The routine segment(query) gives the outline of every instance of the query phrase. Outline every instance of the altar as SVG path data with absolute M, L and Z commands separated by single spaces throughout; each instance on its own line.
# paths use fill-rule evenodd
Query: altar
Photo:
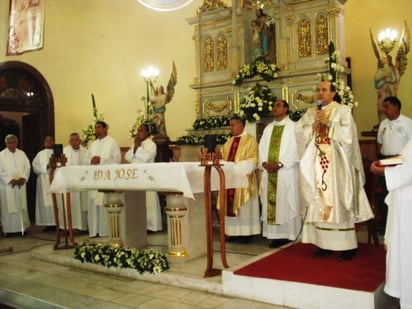
M 203 185 L 204 168 L 197 162 L 177 162 L 175 163 L 153 163 L 135 164 L 76 166 L 64 166 L 56 169 L 53 181 L 50 186 L 50 193 L 61 193 L 96 190 L 111 191 L 124 191 L 124 209 L 121 213 L 120 220 L 120 237 L 126 246 L 138 248 L 147 247 L 146 216 L 145 191 L 157 191 L 167 193 L 168 235 L 169 257 L 176 260 L 188 260 L 204 255 L 206 251 L 206 233 Z M 240 188 L 249 186 L 245 172 L 232 162 L 223 162 L 222 168 L 225 174 L 226 188 Z M 212 190 L 219 190 L 219 176 L 216 170 L 212 170 L 211 181 Z

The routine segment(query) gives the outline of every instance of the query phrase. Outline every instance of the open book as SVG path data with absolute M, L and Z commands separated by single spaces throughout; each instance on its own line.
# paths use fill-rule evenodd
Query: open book
M 402 156 L 398 155 L 399 156 L 395 156 L 379 160 L 379 165 L 382 166 L 393 166 L 401 164 L 403 164 L 403 160 Z

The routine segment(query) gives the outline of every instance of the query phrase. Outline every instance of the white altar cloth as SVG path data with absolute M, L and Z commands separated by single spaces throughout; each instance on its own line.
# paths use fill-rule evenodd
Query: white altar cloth
M 197 162 L 177 162 L 173 163 L 140 163 L 132 164 L 76 166 L 65 166 L 56 169 L 53 181 L 50 187 L 50 193 L 62 193 L 76 191 L 99 190 L 119 190 L 142 191 L 183 192 L 184 197 L 194 199 L 194 193 L 203 193 L 203 176 L 205 168 Z M 226 188 L 243 188 L 248 186 L 248 181 L 245 172 L 238 166 L 232 162 L 222 162 L 222 168 L 225 174 Z M 212 190 L 219 190 L 219 177 L 215 168 L 212 168 L 211 184 Z
M 175 163 L 144 163 L 97 166 L 68 166 L 56 168 L 53 180 L 50 186 L 50 192 L 55 193 L 95 190 L 114 190 L 125 191 L 124 198 L 124 209 L 121 214 L 120 235 L 123 242 L 129 247 L 142 248 L 147 247 L 145 191 L 171 192 L 168 196 L 168 204 L 170 199 L 179 199 L 179 204 L 172 207 L 185 209 L 182 227 L 182 244 L 189 254 L 182 259 L 189 260 L 206 254 L 206 231 L 204 201 L 204 175 L 205 167 L 201 166 L 199 162 L 177 162 Z M 225 174 L 225 180 L 226 188 L 240 188 L 248 186 L 248 179 L 244 170 L 232 162 L 222 162 L 222 168 Z M 219 175 L 215 168 L 211 168 L 211 190 L 219 190 Z M 173 239 L 168 229 L 168 240 Z M 179 198 L 173 192 L 182 192 Z

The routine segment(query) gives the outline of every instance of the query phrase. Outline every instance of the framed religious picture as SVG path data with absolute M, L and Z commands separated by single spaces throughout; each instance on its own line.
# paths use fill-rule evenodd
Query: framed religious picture
M 43 39 L 44 17 L 45 0 L 10 0 L 9 21 L 7 55 L 18 55 L 28 51 L 37 50 L 43 48 Z

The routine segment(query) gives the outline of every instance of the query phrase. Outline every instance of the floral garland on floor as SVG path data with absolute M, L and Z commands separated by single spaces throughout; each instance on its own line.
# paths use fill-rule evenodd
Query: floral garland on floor
M 74 255 L 73 254 L 74 259 L 79 260 L 83 263 L 86 262 L 103 265 L 109 267 L 129 268 L 136 269 L 141 274 L 145 272 L 152 274 L 159 273 L 169 269 L 169 264 L 165 255 L 154 251 L 151 249 L 138 250 L 138 249 L 98 243 L 87 240 L 80 245 L 75 246 Z

